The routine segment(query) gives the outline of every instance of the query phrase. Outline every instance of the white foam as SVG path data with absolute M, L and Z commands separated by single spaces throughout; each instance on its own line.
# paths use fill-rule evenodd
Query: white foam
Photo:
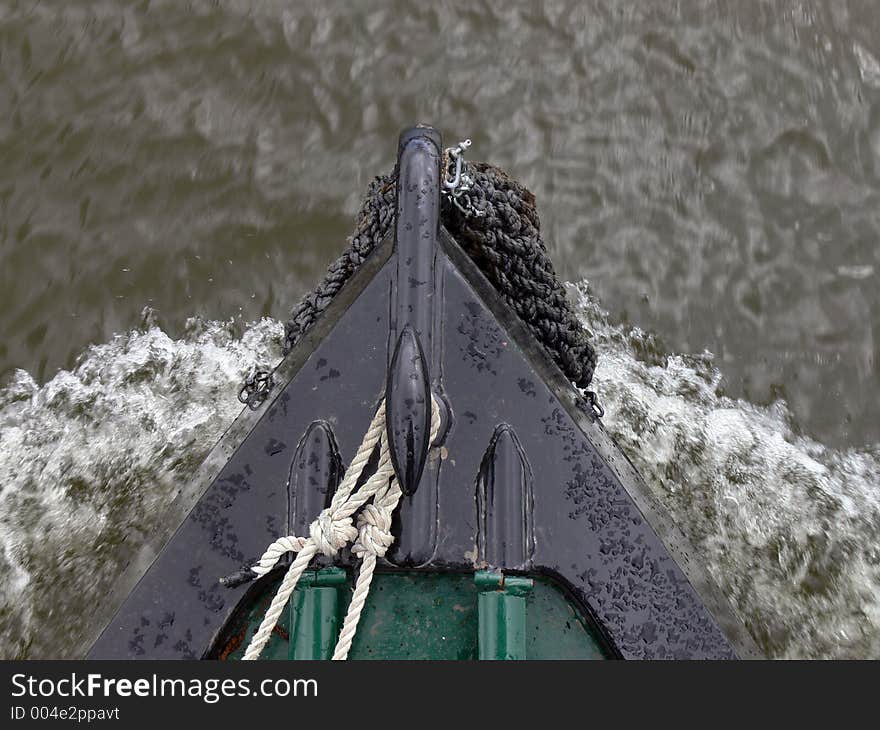
M 155 326 L 114 338 L 111 342 L 87 349 L 72 372 L 63 371 L 39 388 L 27 373 L 18 371 L 0 394 L 0 644 L 0 656 L 67 657 L 78 638 L 79 619 L 106 592 L 180 485 L 186 482 L 220 435 L 242 409 L 236 398 L 237 386 L 253 364 L 278 361 L 283 328 L 279 322 L 266 319 L 236 337 L 232 322 L 204 322 L 192 319 L 185 337 L 176 341 Z
M 711 573 L 764 650 L 776 657 L 880 657 L 880 456 L 877 449 L 836 451 L 795 433 L 784 402 L 767 409 L 722 395 L 721 378 L 708 352 L 696 358 L 665 354 L 642 332 L 613 325 L 583 284 L 571 288 L 584 319 L 599 345 L 600 357 L 594 383 L 606 412 L 604 423 L 701 555 Z

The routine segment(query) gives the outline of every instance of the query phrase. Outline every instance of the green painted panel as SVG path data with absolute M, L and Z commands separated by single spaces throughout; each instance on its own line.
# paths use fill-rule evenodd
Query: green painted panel
M 340 586 L 348 584 L 348 577 L 345 571 L 339 568 L 332 567 L 317 571 L 308 571 L 301 577 L 298 587 L 288 604 L 289 624 L 294 627 L 294 639 L 288 642 L 289 658 L 297 660 L 325 660 L 331 658 L 341 624 L 339 614 Z
M 350 654 L 350 659 L 476 660 L 478 656 L 478 589 L 474 582 L 474 574 L 429 574 L 412 572 L 408 573 L 377 573 Z M 526 659 L 604 659 L 604 653 L 574 604 L 551 581 L 535 577 L 533 590 L 526 596 Z M 266 586 L 266 591 L 241 611 L 237 626 L 231 626 L 217 653 L 221 658 L 240 659 L 280 581 L 280 576 Z M 290 612 L 286 611 L 263 653 L 263 659 L 288 659 Z M 348 583 L 340 589 L 340 609 L 343 616 L 350 599 L 352 585 L 350 577 Z
M 478 638 L 478 652 L 480 660 L 522 660 L 527 658 L 526 623 L 526 597 L 510 595 L 502 591 L 485 591 L 478 594 L 479 631 Z
M 296 590 L 290 602 L 290 622 L 295 628 L 293 641 L 289 641 L 289 658 L 299 660 L 313 660 L 330 659 L 340 627 L 339 621 L 338 588 L 307 586 L 300 590 Z

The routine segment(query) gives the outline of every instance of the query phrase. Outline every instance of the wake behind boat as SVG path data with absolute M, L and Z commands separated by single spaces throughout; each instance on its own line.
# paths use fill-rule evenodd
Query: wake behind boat
M 401 133 L 395 176 L 374 183 L 351 245 L 320 287 L 297 308 L 288 329 L 289 352 L 273 373 L 255 373 L 240 394 L 248 406 L 203 464 L 199 479 L 180 492 L 162 533 L 154 536 L 92 621 L 95 638 L 88 658 L 386 658 L 390 659 L 747 658 L 758 652 L 676 528 L 600 424 L 601 406 L 588 389 L 596 357 L 570 308 L 540 240 L 533 202 L 529 193 L 494 168 L 465 164 L 463 144 L 444 152 L 439 133 L 427 126 Z

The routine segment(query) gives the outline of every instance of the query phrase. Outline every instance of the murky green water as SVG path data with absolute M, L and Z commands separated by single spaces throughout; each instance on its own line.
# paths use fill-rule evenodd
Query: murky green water
M 0 2 L 0 378 L 11 382 L 0 398 L 2 535 L 0 634 L 13 653 L 52 654 L 55 609 L 82 610 L 95 566 L 83 555 L 112 542 L 128 508 L 154 510 L 234 413 L 224 394 L 250 361 L 223 326 L 186 323 L 193 316 L 244 323 L 265 315 L 280 319 L 341 250 L 368 178 L 392 166 L 398 129 L 415 121 L 433 122 L 452 140 L 474 138 L 470 156 L 500 165 L 536 192 L 551 255 L 566 280 L 586 280 L 611 319 L 584 314 L 604 334 L 606 369 L 599 372 L 615 432 L 669 504 L 766 650 L 781 656 L 879 654 L 877 445 L 880 396 L 880 16 L 872 2 L 480 3 L 139 2 Z M 145 305 L 154 308 L 160 329 L 122 341 L 112 336 L 140 326 Z M 716 371 L 660 354 L 714 352 Z M 71 530 L 78 549 L 38 539 L 50 529 Z M 57 604 L 29 609 L 38 589 L 58 585 Z M 112 581 L 115 557 L 102 566 L 100 580 Z M 656 337 L 620 335 L 636 326 Z M 277 334 L 275 324 L 249 334 Z

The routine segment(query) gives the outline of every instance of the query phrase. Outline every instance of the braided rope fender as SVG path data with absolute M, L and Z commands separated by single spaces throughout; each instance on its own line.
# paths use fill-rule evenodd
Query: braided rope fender
M 472 186 L 467 194 L 471 204 L 481 215 L 469 215 L 444 199 L 441 218 L 444 225 L 507 303 L 527 326 L 567 377 L 579 388 L 587 389 L 591 382 L 598 359 L 587 332 L 575 314 L 553 267 L 542 239 L 534 195 L 498 168 L 485 163 L 473 163 L 468 165 Z M 285 354 L 292 348 L 392 228 L 395 208 L 395 178 L 394 174 L 375 178 L 370 185 L 357 218 L 356 230 L 345 252 L 329 268 L 324 280 L 295 306 L 285 327 Z

